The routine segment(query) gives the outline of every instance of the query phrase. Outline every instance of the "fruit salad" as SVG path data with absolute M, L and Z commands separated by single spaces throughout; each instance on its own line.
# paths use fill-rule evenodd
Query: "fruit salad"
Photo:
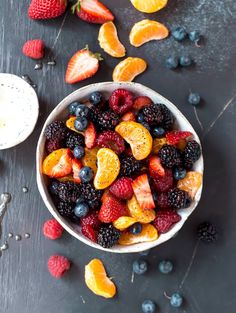
M 194 164 L 201 156 L 201 149 L 199 143 L 195 141 L 192 132 L 176 129 L 175 117 L 169 109 L 162 103 L 156 103 L 144 95 L 136 95 L 125 89 L 117 89 L 112 92 L 107 100 L 101 92 L 96 91 L 89 95 L 87 99 L 79 99 L 68 106 L 68 115 L 66 120 L 56 120 L 46 126 L 44 133 L 46 138 L 45 145 L 46 156 L 42 165 L 43 174 L 49 177 L 48 190 L 60 215 L 72 223 L 80 226 L 81 234 L 90 240 L 105 248 L 110 248 L 116 245 L 129 245 L 157 240 L 160 235 L 168 232 L 177 223 L 181 220 L 181 210 L 186 210 L 194 200 L 196 194 L 202 183 L 202 174 L 193 170 Z

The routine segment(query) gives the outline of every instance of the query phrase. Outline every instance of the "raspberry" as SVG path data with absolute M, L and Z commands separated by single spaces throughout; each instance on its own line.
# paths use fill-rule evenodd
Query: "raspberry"
M 94 242 L 97 242 L 97 235 L 95 230 L 94 230 L 92 226 L 88 225 L 84 225 L 81 230 L 82 234 L 87 238 Z
M 171 130 L 173 127 L 174 122 L 175 120 L 174 116 L 170 110 L 163 104 L 159 104 L 159 106 L 161 110 L 163 116 L 163 120 L 161 124 L 162 127 L 167 131 L 167 130 Z
M 44 42 L 40 39 L 35 39 L 25 42 L 25 44 L 23 46 L 22 51 L 25 56 L 35 59 L 40 59 L 44 57 L 44 52 L 45 46 Z
M 98 213 L 97 212 L 93 212 L 91 213 L 86 216 L 82 218 L 80 218 L 80 221 L 82 228 L 85 226 L 89 225 L 90 226 L 94 229 L 98 229 L 100 227 L 101 223 L 101 222 L 98 217 Z
M 119 217 L 128 215 L 126 206 L 124 203 L 112 196 L 107 196 L 103 202 L 99 212 L 99 218 L 101 222 L 106 223 L 110 223 L 118 219 Z
M 114 228 L 113 225 L 109 224 L 111 225 L 106 225 L 101 227 L 98 232 L 98 235 L 97 240 L 98 244 L 105 248 L 110 248 L 117 243 L 119 239 L 121 234 L 120 231 Z
M 189 207 L 191 203 L 191 199 L 186 191 L 178 189 L 179 188 L 175 188 L 168 191 L 168 200 L 169 206 L 176 210 L 181 209 L 183 209 Z
M 50 257 L 48 261 L 48 269 L 51 275 L 56 278 L 61 278 L 64 274 L 64 273 L 70 269 L 70 262 L 66 257 L 58 255 L 54 255 Z
M 194 163 L 200 158 L 201 154 L 201 150 L 200 145 L 194 140 L 190 140 L 192 141 L 188 141 L 183 153 L 183 155 L 184 165 L 186 169 L 191 169 Z
M 61 182 L 59 186 L 58 187 L 58 195 L 60 199 L 61 200 L 65 202 L 75 202 L 79 199 L 80 195 L 80 186 L 72 182 Z
M 49 219 L 51 220 L 46 221 L 43 226 L 43 233 L 45 236 L 46 237 L 53 240 L 57 239 L 61 237 L 64 229 L 63 228 L 58 222 L 58 221 L 54 219 Z
M 102 191 L 100 190 L 96 190 L 92 184 L 90 183 L 81 183 L 80 186 L 81 198 L 82 198 L 88 203 L 90 208 L 93 210 L 97 209 L 101 204 Z
M 144 122 L 149 123 L 147 124 L 152 125 L 161 124 L 161 123 L 163 120 L 163 115 L 161 110 L 158 104 L 153 104 L 153 103 L 148 106 L 143 108 L 142 112 L 144 120 Z
M 54 139 L 52 139 L 46 140 L 45 147 L 48 154 L 50 154 L 50 153 L 63 147 L 62 141 L 60 139 L 56 138 Z
M 216 227 L 212 223 L 208 222 L 203 222 L 198 226 L 197 231 L 198 238 L 202 241 L 206 243 L 211 243 L 217 241 L 218 237 L 218 233 Z
M 136 160 L 133 156 L 130 156 L 122 155 L 120 159 L 120 170 L 119 175 L 122 176 L 126 176 L 128 177 L 135 173 L 136 173 L 141 170 L 141 162 Z
M 113 183 L 110 188 L 110 192 L 118 198 L 120 199 L 127 200 L 131 199 L 133 195 L 132 180 L 132 179 L 126 177 L 122 177 Z
M 175 145 L 179 143 L 181 140 L 186 139 L 190 137 L 192 137 L 193 134 L 191 132 L 185 131 L 179 131 L 173 130 L 175 131 L 168 132 L 166 135 L 167 143 L 171 145 Z
M 155 178 L 153 178 L 154 187 L 155 187 L 157 191 L 162 192 L 166 192 L 171 188 L 173 187 L 174 181 L 173 177 L 172 172 L 170 169 L 166 169 L 165 172 L 165 176 L 157 176 L 157 174 Z
M 161 164 L 166 167 L 168 168 L 172 168 L 175 166 L 180 166 L 182 162 L 181 157 L 181 155 L 179 151 L 176 147 L 169 145 L 165 145 L 159 150 L 158 155 L 161 160 Z
M 124 89 L 118 89 L 114 91 L 113 91 L 109 99 L 109 105 L 112 110 L 117 114 L 119 114 L 121 115 L 127 112 L 132 109 L 133 105 L 133 94 L 128 91 Z
M 167 193 L 160 193 L 159 195 L 158 193 L 157 201 L 157 205 L 159 209 L 169 209 L 170 207 L 168 201 L 168 197 Z
M 173 225 L 181 220 L 181 216 L 176 212 L 172 210 L 161 210 L 159 211 L 158 211 L 157 215 L 153 222 L 153 224 L 156 228 L 160 234 L 163 233 L 165 233 L 169 231 Z
M 104 148 L 108 148 L 112 150 L 117 154 L 119 154 L 123 152 L 125 148 L 124 139 L 117 133 L 113 131 L 104 131 L 98 136 L 97 141 L 97 145 L 100 147 Z
M 65 122 L 59 121 L 55 121 L 51 123 L 46 127 L 46 128 L 44 132 L 45 137 L 48 139 L 53 139 L 58 138 L 56 139 L 63 140 L 65 137 L 67 132 L 67 128 L 64 123 Z
M 73 151 L 76 146 L 84 146 L 84 136 L 83 136 L 80 134 L 78 134 L 74 132 L 67 132 L 66 140 L 65 141 L 65 145 L 66 147 L 71 149 L 71 151 L 72 149 Z

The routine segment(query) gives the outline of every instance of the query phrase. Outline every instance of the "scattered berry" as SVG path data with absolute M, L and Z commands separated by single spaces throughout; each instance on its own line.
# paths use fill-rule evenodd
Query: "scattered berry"
M 67 131 L 67 129 L 64 123 L 65 122 L 59 121 L 55 121 L 47 125 L 47 126 L 44 132 L 44 134 L 47 139 L 51 139 L 55 140 L 56 138 L 60 140 L 62 140 L 65 138 Z
M 158 155 L 159 157 L 162 165 L 168 168 L 172 168 L 181 164 L 181 156 L 178 150 L 178 149 L 171 145 L 165 145 L 159 150 Z
M 50 257 L 48 261 L 48 269 L 51 275 L 56 278 L 61 278 L 65 273 L 67 271 L 70 269 L 70 262 L 66 257 L 58 255 L 54 255 Z
M 178 308 L 182 305 L 183 301 L 183 297 L 178 293 L 174 293 L 174 295 L 173 293 L 170 299 L 170 302 L 171 306 Z
M 88 106 L 81 104 L 80 104 L 76 107 L 75 111 L 75 115 L 78 117 L 87 117 L 89 113 L 89 109 Z
M 186 139 L 187 139 L 193 136 L 193 134 L 191 132 L 187 131 L 178 131 L 174 130 L 170 132 L 167 132 L 166 136 L 167 142 L 170 145 L 177 145 L 181 140 Z
M 127 200 L 131 199 L 133 195 L 132 181 L 133 180 L 127 177 L 121 177 L 121 178 L 117 180 L 110 186 L 109 191 L 115 196 L 119 199 Z
M 98 244 L 105 248 L 110 248 L 115 245 L 118 241 L 120 237 L 120 231 L 116 229 L 110 224 L 110 225 L 103 226 L 99 229 L 98 234 L 97 240 Z
M 84 217 L 88 214 L 89 210 L 89 207 L 87 203 L 85 202 L 78 202 L 75 207 L 74 212 L 75 215 L 79 218 Z
M 141 233 L 142 229 L 142 224 L 138 222 L 136 223 L 131 226 L 130 225 L 129 232 L 132 234 L 137 235 Z
M 188 193 L 183 190 L 177 189 L 179 188 L 175 188 L 168 191 L 168 202 L 171 208 L 176 209 L 176 210 L 183 209 L 189 207 L 191 203 L 191 199 L 188 194 Z
M 163 120 L 163 116 L 161 108 L 158 104 L 151 104 L 148 106 L 143 108 L 142 112 L 144 117 L 144 121 L 150 125 L 152 125 L 161 124 Z
M 28 16 L 32 19 L 48 19 L 55 18 L 61 15 L 65 12 L 67 5 L 67 0 L 63 1 L 55 0 L 32 0 L 29 7 L 28 12 Z
M 142 309 L 143 313 L 154 313 L 156 310 L 156 304 L 151 300 L 145 300 L 142 304 Z
M 140 110 L 147 106 L 149 106 L 152 102 L 152 101 L 149 97 L 145 96 L 139 96 L 134 99 L 133 108 L 136 110 Z
M 173 265 L 171 261 L 165 260 L 164 260 L 160 262 L 158 266 L 159 270 L 162 274 L 167 274 L 171 273 L 173 269 Z
M 191 141 L 188 141 L 186 146 L 183 152 L 183 157 L 184 165 L 187 170 L 191 169 L 195 162 L 200 158 L 201 154 L 201 148 L 199 144 L 194 140 L 189 140 Z
M 140 259 L 133 262 L 133 272 L 138 275 L 141 275 L 147 272 L 148 267 L 148 263 L 144 260 Z
M 122 153 L 125 149 L 125 145 L 124 140 L 117 132 L 111 131 L 107 130 L 109 131 L 105 131 L 100 134 L 97 139 L 97 145 L 100 147 L 104 148 L 108 148 L 112 150 L 117 154 L 118 154 Z
M 80 176 L 81 181 L 86 183 L 91 181 L 92 180 L 94 175 L 93 171 L 90 167 L 86 166 L 82 168 L 79 173 L 79 178 Z
M 132 109 L 133 105 L 133 95 L 128 91 L 124 89 L 118 89 L 114 91 L 113 91 L 109 99 L 109 105 L 112 110 L 117 114 L 121 114 L 121 115 L 127 112 Z
M 102 101 L 103 103 L 103 97 L 101 93 L 97 91 L 94 92 L 90 95 L 89 100 L 91 104 L 96 106 L 100 104 Z
M 193 105 L 195 106 L 199 104 L 201 100 L 201 98 L 199 94 L 197 93 L 190 93 L 188 97 L 188 102 Z
M 157 138 L 165 136 L 165 129 L 162 127 L 154 127 L 152 131 L 152 134 L 154 138 Z
M 122 216 L 128 216 L 126 205 L 122 202 L 113 196 L 109 195 L 111 196 L 106 197 L 102 204 L 102 205 L 99 212 L 99 218 L 101 222 L 105 223 L 109 223 L 113 222 Z
M 46 221 L 43 226 L 43 233 L 45 236 L 46 237 L 53 240 L 57 239 L 61 237 L 64 229 L 63 228 L 58 222 L 58 221 L 54 219 L 49 219 L 51 220 Z
M 211 243 L 217 241 L 218 237 L 218 232 L 216 228 L 212 223 L 208 222 L 203 222 L 198 226 L 197 231 L 198 238 L 202 241 L 206 243 Z
M 86 216 L 81 218 L 80 221 L 82 227 L 88 225 L 92 227 L 94 229 L 98 229 L 100 227 L 101 223 L 101 222 L 98 217 L 98 214 L 96 212 L 92 212 L 86 215 Z
M 96 232 L 91 225 L 84 225 L 83 227 L 82 225 L 81 231 L 83 235 L 89 239 L 94 242 L 97 242 L 97 234 Z
M 189 32 L 189 33 L 188 35 L 190 40 L 195 43 L 198 44 L 199 40 L 200 42 L 201 37 L 201 33 L 198 31 L 197 30 L 193 31 Z
M 85 155 L 85 151 L 83 147 L 81 146 L 76 146 L 73 151 L 74 157 L 78 159 L 80 159 Z
M 74 126 L 77 131 L 82 131 L 86 130 L 86 129 L 88 125 L 88 121 L 86 117 L 77 117 L 74 122 Z
M 35 40 L 30 40 L 26 42 L 25 43 L 23 46 L 22 51 L 25 56 L 35 59 L 42 59 L 44 56 L 44 52 L 45 46 L 43 41 L 39 39 L 33 39 Z
M 180 57 L 179 62 L 182 67 L 187 67 L 191 65 L 192 64 L 192 60 L 190 56 L 188 55 L 184 55 Z
M 180 180 L 184 178 L 185 178 L 185 177 L 187 173 L 187 171 L 185 169 L 177 167 L 177 168 L 174 169 L 174 177 L 176 180 Z
M 67 134 L 65 141 L 65 145 L 66 147 L 71 149 L 71 151 L 72 149 L 73 151 L 76 146 L 84 146 L 84 137 L 80 134 L 78 134 L 74 132 L 69 131 Z
M 173 187 L 174 181 L 172 171 L 169 169 L 165 169 L 165 174 L 164 176 L 156 175 L 153 179 L 154 187 L 155 187 L 157 191 L 162 192 L 166 192 L 171 188 Z
M 71 115 L 75 115 L 75 112 L 78 105 L 80 105 L 80 103 L 76 101 L 74 102 L 73 102 L 68 106 L 68 110 Z
M 179 63 L 179 61 L 177 57 L 175 56 L 169 56 L 166 60 L 165 62 L 166 68 L 171 69 L 176 69 L 178 67 Z
M 160 234 L 168 232 L 172 227 L 175 224 L 181 220 L 181 216 L 176 212 L 172 210 L 160 210 L 157 215 L 153 222 L 153 224 L 156 228 Z
M 179 41 L 183 41 L 187 36 L 187 33 L 184 27 L 178 27 L 172 31 L 171 34 L 175 40 Z

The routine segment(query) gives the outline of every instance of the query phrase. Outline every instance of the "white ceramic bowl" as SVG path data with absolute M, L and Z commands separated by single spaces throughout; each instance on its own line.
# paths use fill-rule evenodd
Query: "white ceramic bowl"
M 117 245 L 109 249 L 106 249 L 95 243 L 89 240 L 80 233 L 80 228 L 77 226 L 70 223 L 59 215 L 55 207 L 47 189 L 47 178 L 42 173 L 42 163 L 45 156 L 44 146 L 45 144 L 45 139 L 43 133 L 48 124 L 57 119 L 66 119 L 67 107 L 73 101 L 87 99 L 89 94 L 98 90 L 108 97 L 112 92 L 118 88 L 124 88 L 131 91 L 136 95 L 144 95 L 150 97 L 154 102 L 165 104 L 173 113 L 176 118 L 177 127 L 181 130 L 184 130 L 192 132 L 196 141 L 200 143 L 198 136 L 189 122 L 177 108 L 169 101 L 156 92 L 138 83 L 123 83 L 106 82 L 102 83 L 99 83 L 86 86 L 75 91 L 62 100 L 52 112 L 47 119 L 40 135 L 38 143 L 36 156 L 37 168 L 37 182 L 39 190 L 45 204 L 51 213 L 71 235 L 88 245 L 101 250 L 119 253 L 130 253 L 143 251 L 154 247 L 170 239 L 180 230 L 187 219 L 196 207 L 200 199 L 202 191 L 202 185 L 196 195 L 194 200 L 189 208 L 178 211 L 182 218 L 167 234 L 161 234 L 159 238 L 155 241 L 126 246 Z M 201 157 L 194 166 L 194 170 L 203 173 L 203 157 Z

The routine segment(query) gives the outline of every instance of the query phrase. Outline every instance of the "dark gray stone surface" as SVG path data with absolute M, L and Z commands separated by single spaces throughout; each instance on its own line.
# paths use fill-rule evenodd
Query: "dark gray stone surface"
M 0 1 L 0 71 L 19 75 L 28 74 L 38 86 L 37 91 L 40 102 L 40 116 L 35 131 L 26 142 L 14 148 L 0 152 L 0 192 L 9 191 L 13 196 L 11 206 L 4 220 L 3 231 L 4 237 L 10 232 L 22 235 L 22 240 L 18 242 L 9 238 L 9 250 L 5 252 L 0 260 L 0 313 L 7 313 L 96 313 L 141 312 L 140 305 L 144 299 L 152 299 L 156 301 L 160 312 L 175 312 L 163 295 L 164 290 L 169 294 L 179 289 L 180 283 L 188 273 L 181 291 L 185 298 L 185 305 L 178 312 L 201 313 L 234 313 L 236 308 L 235 289 L 235 265 L 236 261 L 235 242 L 236 237 L 235 224 L 236 217 L 235 208 L 235 159 L 236 143 L 235 139 L 236 67 L 235 59 L 236 45 L 236 8 L 234 0 L 188 0 L 170 0 L 167 8 L 155 14 L 145 15 L 135 10 L 128 0 L 113 1 L 103 0 L 115 14 L 121 40 L 125 43 L 129 56 L 140 56 L 148 61 L 149 70 L 136 80 L 154 89 L 175 103 L 195 127 L 202 140 L 205 163 L 205 178 L 203 196 L 199 206 L 176 238 L 153 250 L 147 258 L 150 264 L 150 269 L 145 277 L 135 277 L 131 283 L 131 263 L 138 255 L 119 255 L 103 253 L 86 246 L 67 234 L 60 240 L 54 242 L 44 239 L 41 230 L 43 222 L 50 216 L 38 193 L 35 180 L 35 150 L 39 133 L 45 119 L 58 102 L 75 89 L 90 83 L 111 80 L 112 67 L 119 62 L 103 53 L 105 59 L 96 77 L 71 87 L 63 82 L 67 61 L 74 52 L 88 44 L 95 51 L 100 51 L 96 38 L 99 26 L 86 24 L 70 14 L 54 20 L 37 22 L 27 19 L 27 8 L 29 1 Z M 145 17 L 157 19 L 172 28 L 178 25 L 185 25 L 188 30 L 199 29 L 205 37 L 204 44 L 199 48 L 189 43 L 179 44 L 170 39 L 160 42 L 153 42 L 137 49 L 128 44 L 128 33 L 133 23 Z M 104 260 L 108 271 L 118 286 L 118 296 L 112 300 L 105 300 L 95 296 L 86 288 L 83 277 L 84 266 L 92 257 L 98 257 Z M 55 68 L 44 65 L 43 71 L 34 71 L 35 62 L 24 57 L 21 53 L 21 48 L 26 39 L 43 38 L 57 61 Z M 58 252 L 69 257 L 73 263 L 72 269 L 63 279 L 58 281 L 49 276 L 47 269 L 47 260 L 50 255 Z M 195 228 L 198 223 L 209 219 L 217 225 L 220 231 L 220 240 L 213 245 L 196 244 Z M 164 69 L 164 58 L 171 53 L 179 55 L 186 52 L 191 55 L 196 63 L 192 68 L 175 72 Z M 157 269 L 158 261 L 169 257 L 175 264 L 175 272 L 168 276 L 162 276 Z M 198 91 L 205 101 L 195 112 L 186 100 L 189 90 Z M 22 186 L 29 187 L 29 193 L 23 193 Z M 23 239 L 23 234 L 30 232 L 30 239 Z

